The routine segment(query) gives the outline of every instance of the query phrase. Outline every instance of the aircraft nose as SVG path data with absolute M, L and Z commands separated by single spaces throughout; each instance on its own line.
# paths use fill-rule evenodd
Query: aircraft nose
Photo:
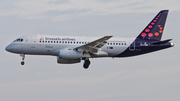
M 9 45 L 4 49 L 7 51 L 11 51 L 12 47 Z

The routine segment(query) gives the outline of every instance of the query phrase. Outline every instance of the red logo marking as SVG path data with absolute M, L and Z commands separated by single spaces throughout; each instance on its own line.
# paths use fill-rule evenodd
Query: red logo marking
M 145 32 L 149 32 L 151 30 L 147 28 L 146 30 L 145 28 Z
M 158 25 L 158 27 L 161 27 L 161 25 Z
M 149 33 L 148 36 L 151 37 L 154 35 L 151 33 Z
M 41 36 L 40 40 L 44 40 L 43 36 L 42 38 Z
M 156 22 L 156 20 L 153 21 Z
M 161 14 L 161 13 L 157 16 L 159 17 Z
M 158 19 L 157 17 L 156 19 Z
M 159 36 L 159 33 L 157 32 L 154 33 L 156 34 L 154 35 Z
M 163 30 L 158 31 L 161 33 L 163 33 Z
M 151 24 L 154 25 L 156 23 L 152 22 Z
M 152 25 L 147 26 L 150 28 L 152 28 Z
M 146 37 L 147 34 L 143 32 L 142 34 L 141 32 L 141 35 L 142 37 Z
M 164 28 L 160 27 L 161 30 Z

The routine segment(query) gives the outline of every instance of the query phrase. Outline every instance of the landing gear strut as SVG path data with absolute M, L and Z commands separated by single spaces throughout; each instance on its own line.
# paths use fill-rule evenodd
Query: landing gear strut
M 85 59 L 84 62 L 83 67 L 86 69 L 89 67 L 90 63 L 89 59 Z
M 24 65 L 25 64 L 24 60 L 25 58 L 25 54 L 21 54 L 19 55 L 23 58 L 22 59 L 21 65 Z

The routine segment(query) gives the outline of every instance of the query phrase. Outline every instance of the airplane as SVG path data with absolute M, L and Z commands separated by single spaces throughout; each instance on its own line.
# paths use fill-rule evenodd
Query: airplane
M 173 39 L 169 39 L 161 41 L 161 39 L 165 25 L 166 20 L 168 13 L 169 10 L 161 10 L 153 19 L 136 38 L 121 38 L 110 36 L 112 35 L 102 37 L 78 36 L 63 36 L 41 35 L 29 35 L 23 36 L 18 38 L 10 44 L 5 48 L 6 51 L 18 54 L 22 57 L 22 60 L 21 65 L 24 65 L 25 54 L 30 55 L 46 55 L 57 56 L 57 63 L 64 64 L 69 64 L 80 63 L 82 59 L 83 60 L 84 60 L 83 66 L 86 70 L 89 66 L 90 62 L 89 58 L 98 58 L 109 57 L 113 58 L 126 57 L 135 56 L 144 54 L 172 47 L 175 45 L 169 41 Z

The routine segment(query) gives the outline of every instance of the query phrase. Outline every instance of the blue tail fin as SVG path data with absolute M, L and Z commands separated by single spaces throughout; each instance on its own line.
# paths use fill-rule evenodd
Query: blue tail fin
M 156 40 L 160 41 L 162 36 L 165 25 L 166 19 L 168 14 L 168 10 L 163 10 L 159 12 L 154 18 L 147 26 L 140 34 L 137 38 L 141 39 L 152 40 Z

